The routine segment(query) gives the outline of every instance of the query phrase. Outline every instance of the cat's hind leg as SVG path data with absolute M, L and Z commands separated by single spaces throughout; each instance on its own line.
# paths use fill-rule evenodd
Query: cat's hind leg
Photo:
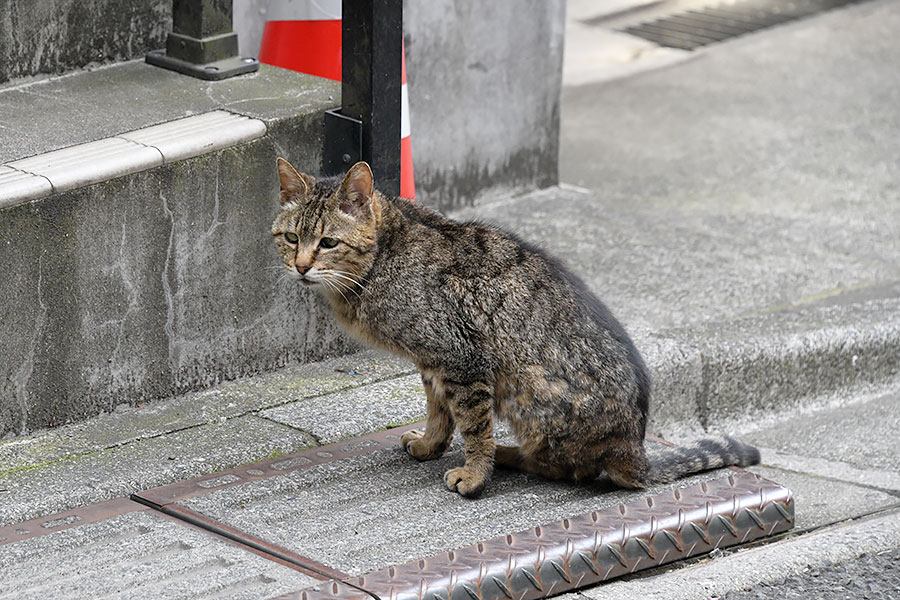
M 423 373 L 422 378 L 427 400 L 427 418 L 425 431 L 415 430 L 408 431 L 401 436 L 401 445 L 409 454 L 418 460 L 423 461 L 435 459 L 443 455 L 450 443 L 454 430 L 454 420 L 447 403 L 442 382 L 430 375 Z
M 573 474 L 571 466 L 555 464 L 525 453 L 519 446 L 504 446 L 496 446 L 495 457 L 495 465 L 535 474 L 551 479 L 569 479 Z
M 647 487 L 647 482 L 650 466 L 642 440 L 631 441 L 619 439 L 610 441 L 602 459 L 603 465 L 610 480 L 620 487 L 632 489 L 639 489 Z

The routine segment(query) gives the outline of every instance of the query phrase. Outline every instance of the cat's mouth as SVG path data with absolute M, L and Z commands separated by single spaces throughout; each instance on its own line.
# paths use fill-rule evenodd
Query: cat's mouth
M 309 279 L 304 276 L 300 276 L 300 282 L 305 286 L 312 286 L 317 285 L 320 283 L 318 281 L 314 281 Z

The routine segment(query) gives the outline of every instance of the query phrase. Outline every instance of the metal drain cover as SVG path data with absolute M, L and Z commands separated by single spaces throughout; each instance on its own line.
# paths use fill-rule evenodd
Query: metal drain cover
M 802 18 L 842 6 L 857 3 L 864 0 L 746 0 L 684 12 L 622 29 L 626 33 L 640 37 L 662 46 L 690 50 L 790 21 Z

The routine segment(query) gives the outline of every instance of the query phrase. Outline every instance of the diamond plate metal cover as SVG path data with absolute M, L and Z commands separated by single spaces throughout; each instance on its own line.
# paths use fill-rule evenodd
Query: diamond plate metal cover
M 789 530 L 794 524 L 794 503 L 791 491 L 752 473 L 736 470 L 725 478 L 678 489 L 485 541 L 445 553 L 374 572 L 346 581 L 384 600 L 527 600 L 546 597 L 643 569 Z M 279 597 L 283 599 L 320 600 L 368 600 L 367 594 L 335 580 Z

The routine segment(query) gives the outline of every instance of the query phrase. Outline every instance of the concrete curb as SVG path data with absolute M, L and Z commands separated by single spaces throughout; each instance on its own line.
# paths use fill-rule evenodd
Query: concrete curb
M 648 337 L 646 357 L 655 377 L 650 430 L 654 434 L 673 439 L 683 438 L 686 433 L 705 431 L 746 431 L 789 415 L 841 401 L 850 395 L 896 385 L 900 379 L 900 299 L 892 298 L 847 305 L 817 306 L 662 332 Z M 640 349 L 644 339 L 636 340 Z

